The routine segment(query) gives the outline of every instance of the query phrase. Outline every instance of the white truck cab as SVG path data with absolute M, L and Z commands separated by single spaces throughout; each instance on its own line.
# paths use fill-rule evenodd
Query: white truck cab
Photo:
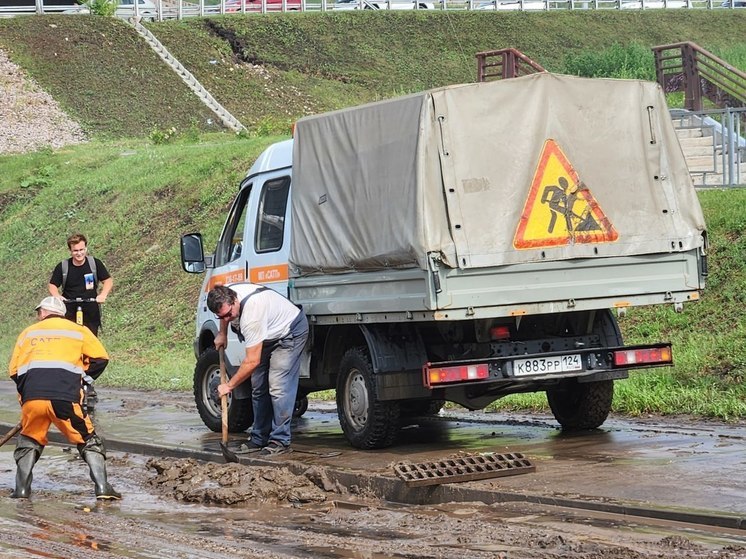
M 293 140 L 286 140 L 272 145 L 264 151 L 248 171 L 230 210 L 213 254 L 204 256 L 200 234 L 185 236 L 181 250 L 195 251 L 197 263 L 186 265 L 185 270 L 193 272 L 206 271 L 198 301 L 195 352 L 198 358 L 195 392 L 200 413 L 210 428 L 220 431 L 220 402 L 215 393 L 219 378 L 219 365 L 212 341 L 219 331 L 219 322 L 206 306 L 207 294 L 212 287 L 246 281 L 266 285 L 284 296 L 288 296 L 288 260 L 290 233 L 289 201 Z M 233 393 L 243 401 L 229 406 L 232 430 L 240 431 L 249 427 L 253 419 L 250 396 L 250 383 L 246 383 Z M 229 329 L 226 351 L 227 366 L 232 373 L 244 357 L 245 348 L 238 341 L 235 334 Z M 306 401 L 301 397 L 300 405 Z

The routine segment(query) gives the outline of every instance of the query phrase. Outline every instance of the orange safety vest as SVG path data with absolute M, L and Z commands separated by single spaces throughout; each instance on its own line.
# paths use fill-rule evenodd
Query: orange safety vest
M 26 328 L 19 336 L 15 345 L 9 366 L 10 377 L 15 381 L 23 402 L 30 400 L 52 400 L 79 401 L 82 378 L 86 373 L 98 375 L 108 363 L 109 356 L 104 347 L 89 329 L 62 317 L 50 316 Z

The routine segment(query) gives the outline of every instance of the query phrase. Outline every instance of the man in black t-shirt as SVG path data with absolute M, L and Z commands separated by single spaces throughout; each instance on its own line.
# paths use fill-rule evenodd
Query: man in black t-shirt
M 97 337 L 101 321 L 101 315 L 99 303 L 103 303 L 108 296 L 113 286 L 113 280 L 102 261 L 87 255 L 87 238 L 81 234 L 74 234 L 66 240 L 71 253 L 71 258 L 67 259 L 67 263 L 61 262 L 55 267 L 48 285 L 48 292 L 55 297 L 62 298 L 65 302 L 67 311 L 66 318 L 76 322 L 77 307 L 81 308 L 83 316 L 83 322 Z M 74 302 L 76 298 L 89 299 L 95 299 L 97 302 Z M 102 287 L 98 293 L 99 282 Z
M 66 241 L 72 257 L 61 262 L 54 269 L 48 285 L 48 290 L 51 295 L 65 301 L 67 319 L 76 322 L 78 307 L 82 312 L 82 324 L 87 327 L 97 336 L 101 322 L 101 313 L 99 304 L 105 301 L 113 286 L 113 280 L 102 261 L 87 254 L 87 238 L 81 234 L 73 234 Z M 98 398 L 92 383 L 98 376 L 92 377 L 85 375 L 83 384 L 85 396 L 84 405 L 90 412 Z M 95 302 L 76 302 L 76 298 L 87 299 L 95 299 Z M 101 283 L 101 293 L 97 291 Z

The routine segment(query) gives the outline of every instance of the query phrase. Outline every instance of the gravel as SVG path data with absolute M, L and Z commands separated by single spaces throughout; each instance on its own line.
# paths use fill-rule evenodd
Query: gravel
M 66 145 L 83 143 L 87 141 L 86 135 L 80 125 L 67 116 L 52 97 L 44 91 L 0 50 L 0 154 L 8 154 L 32 152 L 46 147 L 59 148 Z

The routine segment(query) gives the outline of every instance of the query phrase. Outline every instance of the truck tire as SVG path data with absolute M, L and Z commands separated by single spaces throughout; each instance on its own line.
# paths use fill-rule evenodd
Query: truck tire
M 301 396 L 296 399 L 293 412 L 293 418 L 300 418 L 307 411 L 309 403 L 307 396 Z
M 222 432 L 222 421 L 221 402 L 216 389 L 220 380 L 219 353 L 212 348 L 203 352 L 200 356 L 195 367 L 193 383 L 195 401 L 200 416 L 205 425 L 214 432 Z M 246 431 L 253 424 L 253 408 L 251 399 L 237 399 L 228 394 L 228 431 L 234 433 Z
M 549 405 L 556 419 L 565 430 L 574 430 L 595 429 L 604 423 L 611 411 L 614 389 L 612 380 L 587 383 L 578 383 L 574 380 L 569 380 L 561 383 L 560 387 L 546 391 Z M 599 335 L 604 346 L 609 347 L 623 345 L 623 339 L 617 321 L 609 309 L 596 313 L 593 329 L 593 333 Z
M 336 388 L 336 398 L 339 421 L 346 438 L 353 447 L 363 449 L 376 449 L 388 447 L 395 441 L 399 428 L 399 407 L 398 402 L 379 401 L 376 394 L 376 384 L 372 365 L 367 349 L 363 347 L 356 347 L 348 350 L 342 358 Z
M 554 416 L 564 430 L 580 430 L 595 429 L 604 423 L 611 409 L 613 397 L 613 381 L 609 380 L 597 382 L 581 383 L 571 380 L 563 382 L 559 388 L 547 390 L 547 399 Z

